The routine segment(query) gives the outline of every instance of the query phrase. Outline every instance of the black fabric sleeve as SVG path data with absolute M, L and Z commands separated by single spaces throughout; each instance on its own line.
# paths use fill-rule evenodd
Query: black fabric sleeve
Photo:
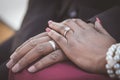
M 57 11 L 60 5 L 60 2 L 62 1 L 58 0 L 50 0 L 52 1 L 48 0 L 30 0 L 28 10 L 26 14 L 22 24 L 21 27 L 21 28 L 17 33 L 13 42 L 14 42 L 12 46 L 12 51 L 13 51 L 24 42 L 31 37 L 32 37 L 40 33 L 45 31 L 45 29 L 48 25 L 47 21 L 48 22 L 50 20 L 55 20 L 56 22 L 57 16 L 56 18 Z
M 120 41 L 120 6 L 115 6 L 117 7 L 114 7 L 110 9 L 95 16 L 93 18 L 89 19 L 89 21 L 94 23 L 96 19 L 97 16 L 101 21 L 101 23 L 103 26 L 108 32 L 108 34 L 109 32 L 111 36 L 115 38 L 119 43 Z
M 2 44 L 0 46 L 0 64 L 1 64 L 8 59 L 11 54 L 11 50 L 10 52 L 13 41 L 14 37 L 11 38 Z
M 13 41 L 14 37 L 11 38 L 7 41 L 4 43 L 0 45 L 0 79 L 3 80 L 8 80 L 8 70 L 6 66 L 6 64 L 8 61 L 9 57 L 11 54 L 11 48 Z
M 9 71 L 7 67 L 6 68 L 6 64 L 8 61 L 7 59 L 5 62 L 0 65 L 0 80 L 8 80 L 8 73 Z

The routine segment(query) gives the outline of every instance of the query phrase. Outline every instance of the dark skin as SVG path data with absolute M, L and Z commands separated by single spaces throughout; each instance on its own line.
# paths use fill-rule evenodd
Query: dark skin
M 94 27 L 79 19 L 71 19 L 73 20 L 69 20 L 65 22 L 64 21 L 64 25 L 60 25 L 60 23 L 52 22 L 54 21 L 49 21 L 49 26 L 51 29 L 51 30 L 48 34 L 60 47 L 68 58 L 79 67 L 89 72 L 96 73 L 106 73 L 105 65 L 106 63 L 105 56 L 106 58 L 106 53 L 108 49 L 112 44 L 116 43 L 116 40 L 112 37 L 109 34 L 102 26 L 99 21 L 96 21 Z M 71 28 L 71 30 L 67 32 L 67 35 L 65 36 L 63 36 L 64 32 L 64 27 L 67 26 Z
M 33 62 L 39 58 L 41 58 L 34 64 L 33 65 L 34 67 L 35 65 L 35 69 L 34 71 L 30 69 L 27 70 L 30 72 L 35 72 L 50 65 L 54 64 L 61 61 L 66 60 L 66 57 L 60 49 L 58 49 L 54 51 L 53 50 L 53 49 L 49 43 L 47 42 L 51 40 L 51 39 L 47 34 L 47 32 L 43 32 L 45 33 L 38 34 L 37 36 L 33 37 L 28 40 L 15 50 L 15 51 L 10 57 L 10 61 L 6 64 L 8 68 L 12 69 L 13 72 L 18 72 L 20 71 Z M 46 57 L 41 57 L 44 56 Z M 32 67 L 32 65 L 30 66 Z
M 23 69 L 28 65 L 39 58 L 41 58 L 35 64 L 31 65 L 29 69 L 27 70 L 30 72 L 35 72 L 52 64 L 58 63 L 58 62 L 66 60 L 67 58 L 71 60 L 73 62 L 79 67 L 87 71 L 95 73 L 106 73 L 105 66 L 106 63 L 105 56 L 107 50 L 113 43 L 117 43 L 116 42 L 98 22 L 95 23 L 95 25 L 91 24 L 88 24 L 81 20 L 77 19 L 68 19 L 70 20 L 66 20 L 60 23 L 52 22 L 50 20 L 49 25 L 50 28 L 47 28 L 46 30 L 47 32 L 40 34 L 30 39 L 24 43 L 11 55 L 10 60 L 7 64 L 7 67 L 12 69 L 13 72 L 17 72 Z M 53 51 L 53 49 L 49 43 L 47 42 L 53 39 L 56 41 L 57 45 L 56 44 L 57 48 L 57 50 Z M 66 38 L 63 35 L 64 30 L 63 29 L 64 25 L 66 25 L 70 27 L 72 29 L 67 33 Z M 57 44 L 58 45 L 60 46 L 58 48 Z M 100 43 L 102 44 L 99 44 Z M 43 56 L 45 57 L 42 57 Z

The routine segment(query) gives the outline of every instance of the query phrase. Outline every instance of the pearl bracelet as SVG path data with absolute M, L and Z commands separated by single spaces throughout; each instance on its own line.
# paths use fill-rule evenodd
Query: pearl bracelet
M 106 58 L 107 62 L 106 67 L 108 75 L 112 78 L 116 78 L 116 77 L 120 79 L 120 44 L 115 44 L 111 46 L 108 50 L 106 54 Z

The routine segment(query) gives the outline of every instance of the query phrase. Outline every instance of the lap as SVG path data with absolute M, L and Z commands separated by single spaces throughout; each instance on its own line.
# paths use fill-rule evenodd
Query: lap
M 75 80 L 75 79 L 79 80 L 83 79 L 81 80 L 109 80 L 111 79 L 103 75 L 93 74 L 86 72 L 80 69 L 73 64 L 72 64 L 69 62 L 64 62 L 62 63 L 58 63 L 45 69 L 39 71 L 33 74 L 29 73 L 25 68 L 23 71 L 16 74 L 12 73 L 10 73 L 10 80 L 41 80 L 39 79 L 48 80 Z M 119 29 L 118 29 L 120 25 L 118 21 L 120 21 L 119 19 L 120 19 L 118 14 L 119 14 L 118 10 L 120 9 L 113 9 L 113 11 L 104 12 L 101 14 L 97 15 L 102 21 L 102 23 L 110 34 L 118 40 L 119 33 Z M 47 25 L 47 20 L 50 18 L 46 17 L 45 18 L 45 22 L 41 21 L 41 18 L 39 18 L 35 17 L 33 22 L 29 21 L 32 22 L 30 23 L 22 26 L 28 26 L 30 25 L 31 27 L 33 26 L 36 25 L 36 29 L 31 29 L 31 31 L 26 32 L 25 28 L 24 30 L 26 34 L 26 35 L 23 36 L 22 35 L 22 39 L 24 36 L 25 40 L 27 35 L 27 39 L 28 38 L 32 36 L 28 36 L 27 32 L 28 33 L 30 34 L 28 35 L 33 35 L 33 33 L 38 34 L 39 32 L 38 28 L 39 29 L 40 28 L 39 25 L 44 26 L 45 26 L 46 23 Z M 91 19 L 90 20 L 94 22 L 95 21 L 95 17 L 94 17 Z M 39 24 L 40 20 L 43 24 L 44 23 L 43 25 Z M 16 37 L 20 40 L 21 37 L 20 36 Z M 21 43 L 25 41 L 24 38 L 23 41 L 20 41 Z M 42 30 L 44 30 L 43 26 L 42 28 L 41 26 Z M 34 32 L 37 30 L 37 33 Z M 54 14 L 53 12 L 52 16 Z M 20 34 L 22 31 L 21 29 L 21 31 Z M 32 26 L 31 26 L 31 25 L 32 23 Z M 113 13 L 114 12 L 116 13 Z M 36 20 L 38 21 L 35 21 Z
M 35 73 L 30 73 L 26 70 L 28 69 L 25 69 L 22 71 L 16 74 L 11 73 L 10 75 L 10 79 L 8 80 L 113 80 L 108 77 L 104 75 L 92 74 L 84 71 L 77 67 L 73 64 L 70 62 L 60 62 L 62 63 L 58 63 L 49 67 L 39 71 Z

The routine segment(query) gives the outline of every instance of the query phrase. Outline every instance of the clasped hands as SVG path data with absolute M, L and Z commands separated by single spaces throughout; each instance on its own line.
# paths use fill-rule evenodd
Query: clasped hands
M 103 28 L 98 18 L 96 18 L 96 20 L 95 24 L 85 22 L 80 19 L 69 19 L 64 21 L 60 23 L 54 22 L 55 21 L 50 21 L 48 22 L 49 28 L 46 28 L 46 32 L 39 34 L 38 35 L 33 37 L 28 40 L 15 50 L 15 51 L 10 57 L 10 61 L 6 64 L 9 69 L 12 69 L 13 72 L 18 72 L 25 68 L 25 67 L 29 66 L 28 69 L 29 72 L 35 72 L 58 62 L 68 60 L 68 59 L 78 66 L 80 68 L 86 71 L 94 73 L 106 73 L 105 67 L 106 61 L 105 59 L 107 50 L 112 44 L 116 43 L 115 39 Z M 55 41 L 56 50 L 54 50 L 50 43 L 48 42 L 52 40 Z

